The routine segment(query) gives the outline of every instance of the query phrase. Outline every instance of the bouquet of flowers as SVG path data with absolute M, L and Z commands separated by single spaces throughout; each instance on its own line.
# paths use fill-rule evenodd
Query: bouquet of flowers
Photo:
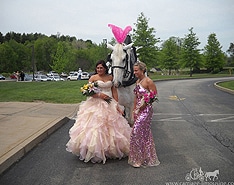
M 83 95 L 87 96 L 91 96 L 95 94 L 100 92 L 100 89 L 98 87 L 98 83 L 96 82 L 89 82 L 88 84 L 84 84 L 81 88 L 81 91 Z
M 140 106 L 141 108 L 144 104 L 145 102 L 147 106 L 148 105 L 151 105 L 154 101 L 158 102 L 159 101 L 157 95 L 157 91 L 151 91 L 149 92 L 148 92 L 144 94 L 143 94 L 140 104 L 136 107 L 135 114 L 138 114 L 140 110 Z
M 89 82 L 88 84 L 85 84 L 81 87 L 81 91 L 83 95 L 88 96 L 92 96 L 92 95 L 100 93 L 101 91 L 98 87 L 98 83 L 96 82 Z M 109 104 L 111 101 L 113 99 L 107 96 L 104 100 Z
M 157 92 L 155 91 L 151 91 L 147 93 L 146 92 L 143 96 L 143 99 L 146 104 L 152 104 L 154 101 L 158 102 L 159 101 L 157 96 Z

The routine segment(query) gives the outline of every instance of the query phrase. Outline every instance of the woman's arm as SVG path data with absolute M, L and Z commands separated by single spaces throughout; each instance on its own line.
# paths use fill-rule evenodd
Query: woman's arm
M 112 91 L 112 95 L 114 99 L 118 102 L 118 91 L 117 90 L 113 85 L 111 89 Z
M 152 81 L 149 77 L 147 80 L 147 89 L 150 91 L 157 92 L 157 89 L 155 83 L 153 81 L 153 79 Z

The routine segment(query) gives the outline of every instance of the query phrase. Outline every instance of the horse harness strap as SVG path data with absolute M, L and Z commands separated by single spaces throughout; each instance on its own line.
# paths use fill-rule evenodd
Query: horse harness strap
M 131 86 L 132 84 L 136 83 L 137 79 L 136 77 L 132 78 L 131 79 L 127 81 L 123 81 L 122 86 L 123 84 L 123 87 Z
M 128 74 L 132 72 L 130 71 L 129 71 L 128 67 L 129 69 L 128 64 L 128 54 L 126 50 L 123 51 L 126 53 L 126 56 L 123 61 L 125 61 L 125 65 L 123 66 L 111 66 L 111 68 L 112 72 L 114 68 L 117 68 L 124 69 L 124 78 L 126 78 L 130 75 Z M 129 77 L 132 78 L 132 77 L 133 76 Z
M 136 61 L 135 54 L 134 55 L 134 61 L 131 61 L 131 56 L 128 56 L 132 54 L 131 53 L 127 54 L 129 53 L 125 50 L 123 51 L 126 53 L 126 57 L 123 60 L 124 64 L 125 62 L 124 66 L 111 66 L 111 72 L 113 75 L 113 69 L 116 68 L 122 69 L 124 70 L 124 74 L 123 76 L 124 78 L 128 78 L 128 80 L 123 80 L 122 82 L 122 86 L 125 87 L 131 86 L 132 84 L 136 83 L 137 79 L 134 74 L 133 71 L 133 66 Z M 112 60 L 110 56 L 109 56 L 108 60 Z M 129 59 L 130 57 L 130 61 Z

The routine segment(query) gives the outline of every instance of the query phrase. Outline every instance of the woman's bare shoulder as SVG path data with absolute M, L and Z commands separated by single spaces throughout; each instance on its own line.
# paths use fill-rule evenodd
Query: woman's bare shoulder
M 149 77 L 147 77 L 146 80 L 147 83 L 153 83 L 153 80 Z
M 108 80 L 112 81 L 113 80 L 113 76 L 108 74 L 107 77 Z
M 89 81 L 93 82 L 98 80 L 97 75 L 97 74 L 93 75 L 92 75 L 89 80 Z

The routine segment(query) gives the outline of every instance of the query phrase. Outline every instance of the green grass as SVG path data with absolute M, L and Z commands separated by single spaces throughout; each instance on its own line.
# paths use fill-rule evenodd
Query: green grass
M 149 73 L 149 78 L 150 76 L 153 80 L 157 80 L 172 79 L 186 79 L 201 78 L 208 78 L 223 77 L 227 77 L 234 76 L 232 73 L 232 75 L 228 74 L 193 74 L 191 78 L 189 75 L 162 75 L 158 73 L 159 74 L 155 73 Z
M 74 103 L 78 103 L 86 99 L 86 97 L 82 95 L 79 88 L 89 81 L 85 80 L 82 80 L 80 81 L 70 81 L 48 82 L 17 82 L 13 81 L 9 82 L 4 81 L 0 82 L 0 102 L 36 102 L 41 101 L 49 103 L 63 103 L 61 104 L 69 103 L 73 104 Z M 168 76 L 170 75 L 161 75 L 154 73 L 149 73 L 150 78 L 154 80 L 177 79 L 199 78 L 220 77 L 226 77 L 231 75 L 225 74 L 195 74 L 191 77 L 188 75 L 180 75 L 178 76 L 174 75 Z M 232 82 L 228 82 L 220 83 L 219 85 L 229 88 L 234 90 L 234 81 L 230 81 Z
M 80 87 L 84 84 L 88 82 L 87 80 L 84 80 L 80 81 L 72 81 L 50 82 L 0 82 L 0 102 L 14 102 L 12 101 L 21 102 L 34 102 L 41 101 L 49 103 L 78 103 L 85 99 L 86 97 L 82 95 L 80 91 Z
M 228 81 L 226 82 L 222 82 L 218 84 L 218 85 L 229 89 L 234 90 L 234 81 Z

